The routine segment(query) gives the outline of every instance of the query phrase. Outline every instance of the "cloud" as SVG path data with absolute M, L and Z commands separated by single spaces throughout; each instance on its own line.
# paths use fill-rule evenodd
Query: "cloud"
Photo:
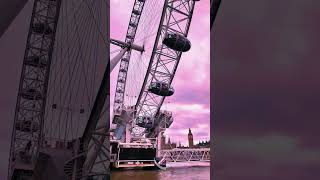
M 201 114 L 203 113 L 208 114 L 210 113 L 210 109 L 205 107 L 202 106 L 204 105 L 196 104 L 185 104 L 173 103 L 175 104 L 170 104 L 166 105 L 166 109 L 169 111 L 176 112 L 187 112 L 193 114 Z
M 188 145 L 187 135 L 190 127 L 194 138 L 194 142 L 204 141 L 210 139 L 210 108 L 200 104 L 185 104 L 175 103 L 173 104 L 164 105 L 163 108 L 172 111 L 174 116 L 174 121 L 170 128 L 166 130 L 166 135 L 171 138 L 172 142 L 180 142 L 184 145 Z

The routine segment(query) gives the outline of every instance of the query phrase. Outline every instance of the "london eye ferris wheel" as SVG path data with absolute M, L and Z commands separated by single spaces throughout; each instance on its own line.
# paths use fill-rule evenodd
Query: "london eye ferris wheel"
M 109 4 L 106 0 L 34 0 L 24 58 L 15 113 L 8 172 L 9 179 L 17 177 L 32 176 L 39 173 L 36 165 L 43 155 L 49 153 L 51 157 L 58 157 L 61 161 L 64 175 L 58 173 L 57 176 L 79 179 L 100 174 L 108 174 L 108 150 L 104 144 L 108 142 L 109 121 L 109 95 L 107 91 L 109 86 L 108 74 L 119 62 L 114 80 L 110 87 L 115 87 L 112 96 L 112 106 L 113 120 L 118 128 L 118 133 L 123 134 L 123 124 L 130 125 L 130 133 L 134 136 L 155 137 L 157 127 L 165 128 L 169 126 L 172 121 L 161 124 L 161 118 L 165 115 L 170 121 L 171 116 L 160 110 L 166 96 L 172 96 L 175 92 L 172 82 L 181 58 L 182 53 L 188 51 L 191 47 L 191 43 L 187 38 L 196 0 L 135 0 L 130 10 L 131 14 L 127 24 L 125 37 L 117 37 L 109 39 L 109 20 L 107 16 L 107 11 Z M 132 115 L 128 122 L 117 121 L 117 116 L 123 110 L 132 109 Z M 59 149 L 65 153 L 52 152 L 52 148 Z M 110 55 L 108 50 L 111 45 Z

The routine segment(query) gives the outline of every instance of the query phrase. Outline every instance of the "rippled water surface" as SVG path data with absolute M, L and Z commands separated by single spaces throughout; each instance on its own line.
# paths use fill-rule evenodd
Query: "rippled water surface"
M 165 171 L 157 170 L 134 170 L 116 171 L 111 173 L 111 179 L 114 180 L 209 180 L 210 178 L 210 167 L 186 167 L 182 168 L 170 168 Z

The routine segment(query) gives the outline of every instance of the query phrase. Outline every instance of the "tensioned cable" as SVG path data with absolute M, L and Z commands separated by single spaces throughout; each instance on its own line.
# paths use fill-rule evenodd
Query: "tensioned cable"
M 162 11 L 161 5 L 154 5 L 159 2 L 163 5 L 160 1 L 153 1 L 152 5 L 145 8 L 150 10 L 145 12 L 145 14 L 142 14 L 142 18 L 139 24 L 137 31 L 137 35 L 135 39 L 135 44 L 140 44 L 141 41 L 145 47 L 146 51 L 142 54 L 136 53 L 138 52 L 133 52 L 132 55 L 130 65 L 128 72 L 128 77 L 126 85 L 126 92 L 127 98 L 125 98 L 125 103 L 127 102 L 131 105 L 135 105 L 137 100 L 137 96 L 139 95 L 142 88 L 143 81 L 147 71 L 148 66 L 144 65 L 149 63 L 152 52 L 154 43 L 155 43 L 155 38 L 159 24 Z M 140 128 L 142 132 L 143 130 Z M 144 17 L 150 17 L 149 18 Z
M 69 48 L 68 46 L 68 50 L 66 54 L 68 59 L 70 59 L 70 53 Z M 60 101 L 62 100 L 62 96 L 61 94 L 62 88 L 60 85 Z M 59 116 L 59 121 L 61 121 L 62 117 L 61 119 L 62 112 L 61 110 Z M 69 30 L 67 30 L 67 40 L 69 36 L 68 33 L 69 35 Z M 60 108 L 64 108 L 65 106 L 64 102 L 63 104 L 62 102 L 62 107 Z M 59 129 L 61 129 L 61 125 L 59 122 Z M 67 67 L 70 63 L 71 64 L 72 63 L 68 61 Z M 61 82 L 62 80 L 61 78 L 63 77 L 61 74 L 60 78 Z M 70 92 L 69 91 L 68 88 L 66 91 Z M 74 52 L 73 54 L 73 56 L 75 56 Z M 78 67 L 77 69 L 76 73 L 78 71 Z M 60 47 L 63 48 L 63 46 Z M 69 27 L 68 25 L 67 28 Z M 80 40 L 75 40 L 78 41 Z M 68 77 L 71 78 L 73 77 Z M 85 18 L 84 20 L 86 20 Z M 73 51 L 75 52 L 77 51 Z M 79 54 L 78 52 L 77 54 Z M 73 59 L 72 57 L 71 59 Z M 64 84 L 63 82 L 62 84 Z M 69 41 L 68 42 L 69 44 Z
M 152 52 L 152 50 L 149 46 L 145 46 L 146 50 L 143 54 L 133 52 L 132 55 L 130 62 L 131 61 L 128 74 L 128 78 L 126 88 L 126 92 L 125 92 L 127 97 L 125 101 L 126 102 L 127 100 L 129 105 L 134 105 L 137 98 L 136 98 L 140 91 L 142 84 L 141 80 L 145 77 L 146 69 L 142 70 L 142 61 L 149 58 L 141 58 L 141 56 L 151 56 L 151 54 L 150 49 Z M 154 31 L 157 31 L 149 27 L 154 26 L 152 27 L 158 26 L 157 23 L 152 23 L 158 20 L 158 21 L 161 19 L 155 19 L 156 16 L 160 17 L 159 13 L 155 10 L 160 8 L 155 4 L 159 2 L 160 1 L 149 1 L 149 3 L 145 5 L 146 10 L 142 13 L 141 22 L 140 20 L 139 25 L 137 31 L 136 39 L 140 40 L 145 41 L 147 36 L 150 38 L 153 37 L 149 34 L 153 34 L 155 35 Z M 139 41 L 135 40 L 135 44 L 139 45 Z M 145 42 L 142 44 L 145 45 Z M 139 81 L 141 82 L 136 82 Z
M 107 46 L 106 40 L 107 34 L 102 34 L 104 25 L 107 22 L 101 13 L 107 9 L 101 5 L 109 5 L 100 0 L 96 0 L 88 3 L 84 0 L 80 2 L 76 1 L 63 1 L 61 9 L 61 13 L 58 25 L 57 34 L 54 52 L 54 56 L 51 71 L 50 84 L 48 94 L 49 96 L 46 109 L 46 124 L 47 136 L 65 140 L 73 138 L 78 135 L 86 124 L 91 108 L 93 102 L 102 77 L 101 72 L 103 68 L 102 64 L 107 64 L 106 50 Z M 72 9 L 76 6 L 78 7 L 74 10 Z M 55 109 L 51 107 L 55 105 Z
M 79 52 L 78 50 L 76 57 L 78 57 L 81 61 L 81 65 L 78 65 L 82 67 L 81 69 L 84 71 L 85 83 L 86 84 L 85 88 L 86 88 L 85 90 L 88 91 L 87 86 L 87 81 L 86 76 L 87 78 L 87 73 L 85 69 L 84 70 L 83 56 L 82 51 L 81 40 L 78 40 Z M 63 139 L 66 139 L 68 134 L 67 135 L 68 125 L 69 125 L 68 122 L 69 111 L 67 111 L 67 113 L 65 117 L 65 120 L 66 124 L 64 128 L 65 128 L 65 138 Z M 75 21 L 75 31 L 77 38 L 78 39 L 80 39 L 79 31 L 79 27 L 77 21 Z M 71 87 L 71 81 L 69 76 L 69 79 L 68 88 L 70 87 L 72 88 L 76 86 Z M 90 99 L 91 98 L 87 97 L 89 103 L 90 105 Z M 85 38 L 89 38 L 88 34 L 86 34 Z M 87 27 L 90 27 L 90 24 L 88 24 Z M 67 92 L 69 92 L 70 95 L 72 90 Z M 76 72 L 78 72 L 79 69 L 78 68 Z M 68 106 L 69 108 L 70 106 L 70 102 Z M 63 98 L 66 99 L 66 96 Z M 72 121 L 73 120 L 69 121 L 72 122 Z M 90 22 L 89 20 L 88 22 Z M 85 25 L 84 27 L 86 27 Z M 82 91 L 84 92 L 86 91 Z M 84 97 L 84 93 L 83 94 Z M 72 76 L 71 77 L 72 79 Z M 71 110 L 72 112 L 72 109 Z
M 132 60 L 135 60 L 135 63 L 131 65 L 133 66 L 136 65 L 133 70 L 133 72 L 137 72 L 139 73 L 135 73 L 131 76 L 128 77 L 132 79 L 128 79 L 130 83 L 131 81 L 132 83 L 133 79 L 137 79 L 138 74 L 142 74 L 144 72 L 140 70 L 136 70 L 138 69 L 141 63 L 135 54 L 134 52 L 132 55 Z M 150 12 L 154 12 L 156 11 L 151 11 L 151 8 L 149 8 L 150 4 L 148 7 L 148 4 L 146 8 L 147 10 L 142 14 L 142 18 L 140 23 L 142 28 L 143 29 L 142 32 L 144 32 L 143 35 L 148 33 L 145 31 L 145 27 L 146 17 L 153 17 L 150 14 Z M 128 90 L 130 91 L 128 93 L 127 91 L 127 96 L 129 96 L 130 100 L 129 99 L 130 104 L 132 103 L 131 98 L 135 96 L 135 92 L 133 92 L 132 93 L 133 89 L 137 89 L 137 84 L 139 83 L 135 83 L 131 85 L 134 85 L 135 87 L 130 86 Z M 137 30 L 137 34 L 138 36 L 140 35 L 139 31 L 139 27 Z M 154 0 L 151 5 L 154 5 L 155 2 Z M 146 49 L 147 51 L 147 46 Z M 152 6 L 154 7 L 156 6 Z

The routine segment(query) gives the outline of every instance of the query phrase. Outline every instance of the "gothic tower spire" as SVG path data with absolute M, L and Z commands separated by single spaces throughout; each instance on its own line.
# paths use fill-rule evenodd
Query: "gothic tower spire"
M 193 135 L 190 128 L 189 127 L 188 140 L 189 144 L 189 148 L 193 148 L 194 147 L 193 140 Z

